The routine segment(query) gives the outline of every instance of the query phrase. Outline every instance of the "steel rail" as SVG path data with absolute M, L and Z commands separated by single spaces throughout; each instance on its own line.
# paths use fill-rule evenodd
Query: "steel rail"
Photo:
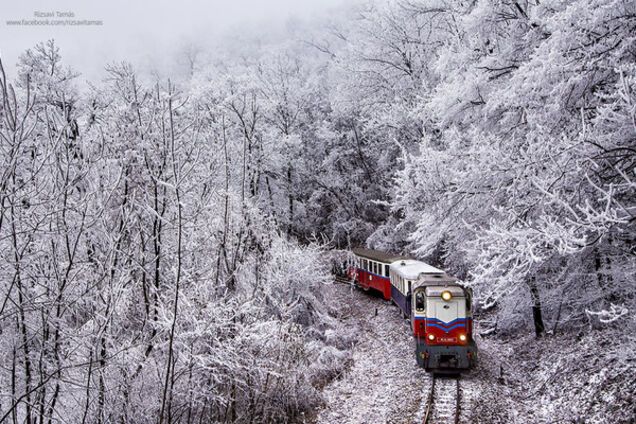
M 437 376 L 433 375 L 430 392 L 428 396 L 426 411 L 423 422 L 424 424 L 428 424 L 432 414 L 433 406 L 434 402 L 435 388 L 436 377 Z

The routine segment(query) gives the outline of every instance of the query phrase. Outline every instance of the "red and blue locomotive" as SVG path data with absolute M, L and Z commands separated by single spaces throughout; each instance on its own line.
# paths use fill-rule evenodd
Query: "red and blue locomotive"
M 415 341 L 417 364 L 428 370 L 435 371 L 471 369 L 476 362 L 477 348 L 472 336 L 472 293 L 443 271 L 420 261 L 401 256 L 368 249 L 354 249 L 355 261 L 349 272 L 352 279 L 365 290 L 373 289 L 379 291 L 386 300 L 392 300 L 410 321 Z

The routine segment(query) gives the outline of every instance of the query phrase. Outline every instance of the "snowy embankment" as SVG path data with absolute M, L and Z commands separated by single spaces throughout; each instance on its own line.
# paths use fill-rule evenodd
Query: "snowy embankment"
M 609 331 L 605 333 L 596 332 L 580 337 L 573 334 L 562 334 L 537 340 L 533 335 L 482 340 L 480 344 L 481 356 L 479 369 L 475 376 L 480 389 L 480 396 L 473 409 L 473 414 L 477 422 L 490 423 L 613 423 L 636 423 L 636 356 L 630 340 L 622 340 Z
M 338 284 L 331 288 L 334 293 L 334 300 L 345 307 L 343 325 L 357 329 L 358 341 L 353 347 L 351 367 L 337 379 L 325 387 L 323 393 L 326 403 L 316 419 L 318 423 L 350 424 L 357 423 L 398 423 L 409 422 L 405 418 L 415 414 L 421 399 L 429 388 L 430 378 L 423 369 L 418 369 L 413 358 L 413 351 L 408 322 L 403 319 L 396 307 L 380 298 L 345 285 Z M 402 400 L 401 404 L 395 402 L 396 393 Z

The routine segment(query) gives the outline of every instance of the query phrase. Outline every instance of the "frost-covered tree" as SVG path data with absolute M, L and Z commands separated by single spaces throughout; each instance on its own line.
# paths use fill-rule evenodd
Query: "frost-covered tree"
M 418 152 L 405 156 L 393 208 L 407 212 L 403 225 L 416 226 L 410 238 L 415 253 L 426 256 L 442 248 L 446 263 L 481 289 L 486 308 L 500 301 L 515 303 L 526 296 L 532 306 L 537 335 L 547 327 L 540 310 L 548 307 L 553 328 L 563 316 L 559 292 L 579 293 L 585 306 L 608 307 L 619 299 L 633 303 L 628 276 L 635 265 L 630 246 L 633 240 L 633 153 L 628 146 L 633 144 L 633 100 L 631 52 L 633 48 L 633 3 L 600 4 L 593 1 L 526 3 L 480 1 L 457 16 L 459 36 L 449 39 L 436 51 L 435 62 L 439 83 L 421 105 L 422 118 L 434 126 L 423 138 Z M 568 321 L 585 322 L 585 309 L 577 301 Z
M 143 422 L 150 417 L 159 422 L 240 422 L 293 420 L 321 400 L 313 387 L 337 364 L 316 361 L 324 349 L 332 349 L 320 341 L 319 327 L 331 324 L 318 286 L 328 279 L 320 245 L 301 247 L 282 236 L 288 229 L 277 226 L 282 215 L 259 197 L 265 185 L 259 174 L 272 169 L 263 160 L 262 136 L 273 127 L 260 111 L 266 103 L 260 85 L 251 91 L 220 84 L 190 92 L 167 81 L 147 82 L 129 64 L 108 65 L 106 81 L 91 84 L 90 90 L 80 95 L 66 78 L 52 78 L 45 70 L 64 69 L 54 45 L 28 53 L 15 86 L 2 74 L 1 140 L 2 180 L 0 225 L 2 324 L 0 395 L 0 421 L 57 422 L 61 418 L 75 422 Z M 73 107 L 60 107 L 70 98 Z

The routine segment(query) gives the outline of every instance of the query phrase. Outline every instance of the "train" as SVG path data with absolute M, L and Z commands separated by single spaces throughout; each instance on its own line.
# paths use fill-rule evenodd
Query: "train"
M 348 278 L 365 291 L 373 290 L 381 294 L 383 298 L 396 304 L 405 318 L 410 321 L 415 347 L 416 363 L 427 371 L 436 373 L 468 371 L 476 365 L 478 350 L 473 337 L 472 290 L 459 284 L 458 280 L 442 270 L 404 255 L 396 255 L 381 251 L 363 248 L 354 248 L 346 271 Z

